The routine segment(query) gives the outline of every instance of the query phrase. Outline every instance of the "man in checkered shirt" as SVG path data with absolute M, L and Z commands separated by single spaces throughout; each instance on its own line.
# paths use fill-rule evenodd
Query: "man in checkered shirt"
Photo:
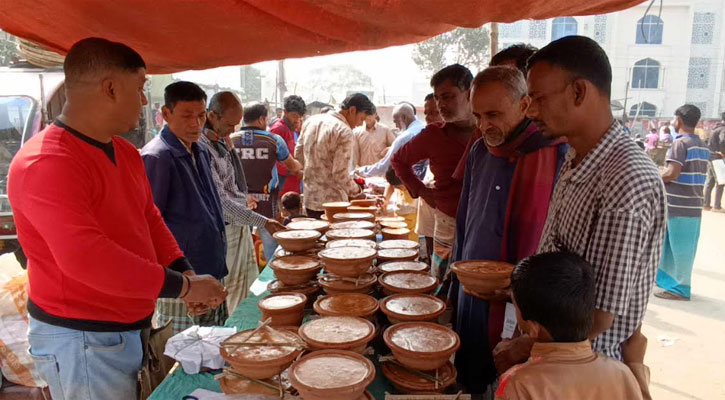
M 621 344 L 633 335 L 642 322 L 652 288 L 663 245 L 666 217 L 664 188 L 655 164 L 623 131 L 621 124 L 614 120 L 610 108 L 611 67 L 604 51 L 591 39 L 579 36 L 569 36 L 553 42 L 533 55 L 528 62 L 528 87 L 532 101 L 527 115 L 547 134 L 556 137 L 565 136 L 572 147 L 561 170 L 552 198 L 545 227 L 539 245 L 539 252 L 568 251 L 579 254 L 594 266 L 596 275 L 596 306 L 594 322 L 589 336 L 595 351 L 622 360 Z M 526 359 L 530 348 L 529 340 L 525 338 L 503 343 L 495 351 L 499 371 Z

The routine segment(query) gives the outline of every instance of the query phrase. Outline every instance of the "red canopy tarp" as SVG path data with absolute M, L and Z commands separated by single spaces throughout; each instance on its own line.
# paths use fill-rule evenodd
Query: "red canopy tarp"
M 28 39 L 64 55 L 74 42 L 86 37 L 96 36 L 122 42 L 134 48 L 145 58 L 150 73 L 166 73 L 191 69 L 202 69 L 226 65 L 243 65 L 261 61 L 311 56 L 359 50 L 366 50 L 418 42 L 458 27 L 476 27 L 489 22 L 511 22 L 523 19 L 544 19 L 553 17 L 607 13 L 636 5 L 643 0 L 231 0 L 0 0 L 0 29 L 22 38 Z

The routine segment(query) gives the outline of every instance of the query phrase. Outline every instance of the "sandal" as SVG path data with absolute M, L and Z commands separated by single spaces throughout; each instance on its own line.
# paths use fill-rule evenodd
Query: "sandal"
M 690 301 L 690 298 L 689 298 L 679 295 L 673 293 L 665 290 L 657 292 L 656 293 L 655 291 L 654 296 L 659 298 L 669 300 L 686 301 Z

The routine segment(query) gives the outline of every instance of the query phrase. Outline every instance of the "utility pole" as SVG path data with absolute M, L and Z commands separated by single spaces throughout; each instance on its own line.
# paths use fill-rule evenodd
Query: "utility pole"
M 286 89 L 286 84 L 285 86 L 286 78 L 285 80 L 284 60 L 280 60 L 278 63 L 278 80 L 277 87 L 279 95 L 278 100 L 279 102 L 276 107 L 280 107 L 282 103 L 283 105 Z
M 490 35 L 490 39 L 491 47 L 490 45 L 491 53 L 491 57 L 492 59 L 494 55 L 498 53 L 498 45 L 499 27 L 498 23 L 492 21 L 491 26 Z

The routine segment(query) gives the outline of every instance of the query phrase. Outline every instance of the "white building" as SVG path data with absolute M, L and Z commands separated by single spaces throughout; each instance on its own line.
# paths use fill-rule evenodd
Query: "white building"
M 660 12 L 659 1 L 655 3 L 645 16 L 648 3 L 611 14 L 581 17 L 563 17 L 542 21 L 527 20 L 509 24 L 501 24 L 499 28 L 500 49 L 515 43 L 525 42 L 541 48 L 551 41 L 567 35 L 579 34 L 593 38 L 603 47 L 609 56 L 613 71 L 612 100 L 625 104 L 628 116 L 671 118 L 676 108 L 686 103 L 694 104 L 701 109 L 704 118 L 720 118 L 720 113 L 725 112 L 725 30 L 723 26 L 725 15 L 725 0 L 666 0 Z

